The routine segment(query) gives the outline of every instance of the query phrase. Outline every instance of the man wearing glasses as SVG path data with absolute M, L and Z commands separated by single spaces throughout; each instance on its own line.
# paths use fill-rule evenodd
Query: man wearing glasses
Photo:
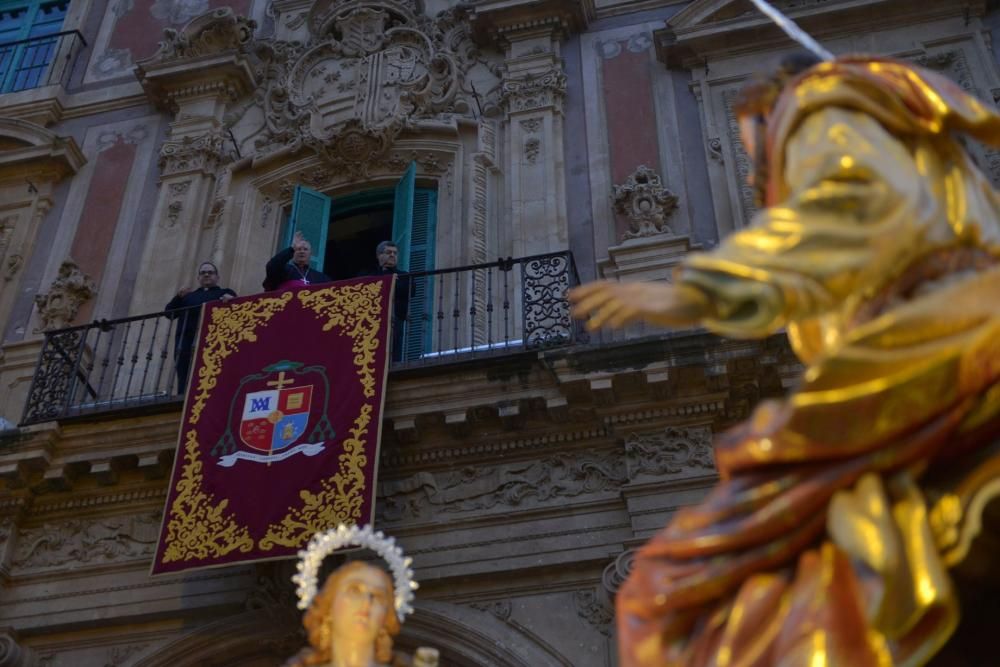
M 164 309 L 172 319 L 178 319 L 175 341 L 175 364 L 177 376 L 177 393 L 183 393 L 186 389 L 194 341 L 197 332 L 201 305 L 214 300 L 229 301 L 237 296 L 233 290 L 220 287 L 217 267 L 212 262 L 203 262 L 198 269 L 198 287 L 194 289 L 187 287 L 182 287 Z

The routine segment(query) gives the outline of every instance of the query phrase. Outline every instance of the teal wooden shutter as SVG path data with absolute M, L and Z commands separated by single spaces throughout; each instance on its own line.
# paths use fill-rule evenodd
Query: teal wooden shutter
M 297 185 L 294 190 L 292 211 L 288 227 L 286 247 L 290 244 L 295 231 L 300 231 L 312 246 L 313 254 L 310 263 L 311 267 L 318 271 L 322 271 L 325 257 L 332 199 L 321 193 Z
M 434 256 L 436 233 L 437 191 L 430 189 L 415 189 L 411 220 L 408 259 L 409 271 L 414 272 L 430 271 L 435 268 Z M 412 277 L 409 307 L 408 327 L 404 343 L 404 360 L 418 359 L 424 351 L 432 350 L 433 325 L 434 283 L 434 276 Z
M 419 270 L 411 269 L 409 264 L 412 233 L 412 221 L 414 208 L 415 188 L 415 162 L 410 162 L 396 186 L 394 199 L 392 235 L 393 242 L 397 245 L 399 253 L 397 268 L 401 271 Z

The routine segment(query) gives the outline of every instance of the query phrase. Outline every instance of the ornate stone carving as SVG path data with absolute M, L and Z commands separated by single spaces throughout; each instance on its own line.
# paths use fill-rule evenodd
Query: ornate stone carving
M 655 476 L 674 475 L 689 471 L 704 472 L 713 472 L 715 469 L 711 445 L 711 430 L 707 427 L 670 427 L 661 432 L 641 435 L 634 433 L 629 434 L 624 441 L 630 480 L 640 475 Z
M 247 611 L 269 608 L 294 608 L 297 599 L 295 589 L 291 582 L 291 577 L 294 572 L 294 568 L 287 565 L 295 561 L 286 561 L 282 563 L 274 563 L 272 573 L 258 576 L 253 588 L 249 592 L 243 605 Z
M 501 104 L 508 113 L 517 113 L 548 108 L 553 108 L 558 112 L 562 112 L 562 103 L 566 93 L 567 79 L 564 73 L 559 68 L 553 68 L 548 71 L 540 74 L 529 74 L 513 78 L 505 78 L 502 83 L 501 92 Z
M 36 659 L 34 654 L 30 649 L 19 644 L 17 634 L 11 629 L 5 628 L 0 631 L 0 667 L 30 667 L 36 663 Z
M 960 49 L 951 50 L 918 56 L 912 60 L 920 66 L 939 71 L 950 77 L 964 90 L 973 94 L 977 94 L 973 78 L 964 50 Z
M 604 588 L 610 595 L 614 596 L 631 572 L 636 551 L 635 549 L 628 549 L 621 554 L 610 564 L 605 569 L 602 575 L 602 583 Z
M 606 637 L 610 637 L 613 629 L 614 614 L 612 605 L 604 596 L 592 590 L 587 589 L 574 592 L 574 604 L 578 615 L 586 621 Z
M 161 226 L 168 228 L 173 228 L 178 222 L 183 209 L 185 196 L 191 185 L 191 180 L 168 184 L 168 189 L 170 200 L 167 205 L 166 214 L 161 222 Z
M 221 133 L 212 131 L 197 137 L 187 137 L 165 141 L 160 151 L 158 164 L 163 177 L 181 173 L 194 172 L 215 173 L 220 163 L 225 159 L 224 144 L 225 139 Z
M 136 656 L 148 647 L 149 643 L 140 643 L 121 646 L 114 646 L 109 649 L 105 661 L 104 667 L 120 667 L 129 663 L 130 659 Z
M 450 157 L 438 152 L 420 152 L 412 150 L 410 151 L 392 151 L 382 158 L 371 161 L 366 165 L 366 170 L 369 175 L 399 175 L 412 161 L 418 165 L 420 174 L 443 175 L 450 169 L 451 161 L 443 162 Z M 318 168 L 314 165 L 307 165 L 280 180 L 272 189 L 281 201 L 289 202 L 296 185 L 305 185 L 311 188 L 322 191 L 334 185 L 347 172 L 341 164 L 338 168 L 331 166 Z
M 64 328 L 71 324 L 81 306 L 96 294 L 96 287 L 92 280 L 85 274 L 72 259 L 67 259 L 60 267 L 57 277 L 51 285 L 47 293 L 40 293 L 35 296 L 35 303 L 39 313 L 40 325 L 34 332 Z
M 267 227 L 274 210 L 274 200 L 270 197 L 265 196 L 262 201 L 261 206 L 260 226 L 263 228 Z
M 721 163 L 725 163 L 723 152 L 721 138 L 715 137 L 708 140 L 708 153 L 711 160 Z
M 472 608 L 490 613 L 503 621 L 509 621 L 511 615 L 512 607 L 509 600 L 495 600 L 491 601 L 479 601 L 469 604 Z
M 245 17 L 236 15 L 230 7 L 221 7 L 196 17 L 180 30 L 164 29 L 164 41 L 160 41 L 158 51 L 149 59 L 144 61 L 144 65 L 182 58 L 191 58 L 243 50 L 250 43 L 257 23 Z
M 736 188 L 738 189 L 744 225 L 748 224 L 756 210 L 755 193 L 749 182 L 749 178 L 752 168 L 751 162 L 742 141 L 738 121 L 735 114 L 734 106 L 738 90 L 732 89 L 724 92 L 722 96 L 727 125 L 728 140 L 732 150 L 733 163 L 735 167 Z
M 23 259 L 22 255 L 18 253 L 14 253 L 7 255 L 16 226 L 19 219 L 17 215 L 10 215 L 0 218 L 0 257 L 3 261 L 1 274 L 4 282 L 10 282 L 20 269 L 23 263 Z
M 671 228 L 666 224 L 666 220 L 677 207 L 678 197 L 663 186 L 659 175 L 652 168 L 641 165 L 626 180 L 624 184 L 613 186 L 613 198 L 615 210 L 627 218 L 631 229 L 624 234 L 623 239 L 638 238 L 663 234 L 673 234 Z
M 364 175 L 389 149 L 402 131 L 423 119 L 470 113 L 471 86 L 465 78 L 470 68 L 480 61 L 469 36 L 464 9 L 447 10 L 433 19 L 424 17 L 413 0 L 356 0 L 348 3 L 329 0 L 312 5 L 308 20 L 311 35 L 309 43 L 259 42 L 256 51 L 261 63 L 257 77 L 264 80 L 255 102 L 262 107 L 265 127 L 254 143 L 259 155 L 287 146 L 311 148 L 336 168 L 346 169 L 351 175 Z
M 624 465 L 618 456 L 589 454 L 560 454 L 534 461 L 508 464 L 493 467 L 481 466 L 443 473 L 420 472 L 408 478 L 380 483 L 380 497 L 377 510 L 385 521 L 394 521 L 409 518 L 426 519 L 438 514 L 479 511 L 501 507 L 512 508 L 522 506 L 530 498 L 538 502 L 618 490 L 626 481 Z
M 3 279 L 6 282 L 11 281 L 23 265 L 24 259 L 22 254 L 14 253 L 5 258 L 2 271 Z
M 542 118 L 530 118 L 519 121 L 519 124 L 526 132 L 533 133 L 539 132 L 542 126 Z
M 68 563 L 96 565 L 148 558 L 153 554 L 160 527 L 160 514 L 156 512 L 124 517 L 109 517 L 93 520 L 74 519 L 48 524 L 21 532 L 18 537 L 12 564 L 19 569 L 30 570 L 60 567 Z
M 541 142 L 539 138 L 535 137 L 530 137 L 525 141 L 524 148 L 524 157 L 526 162 L 530 164 L 534 164 L 537 162 L 541 148 Z

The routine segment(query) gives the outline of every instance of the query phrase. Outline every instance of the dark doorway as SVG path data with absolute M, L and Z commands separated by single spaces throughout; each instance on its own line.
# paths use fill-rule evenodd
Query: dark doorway
M 336 281 L 372 273 L 377 269 L 376 249 L 379 243 L 392 238 L 394 190 L 389 189 L 363 192 L 333 199 L 324 265 L 324 272 Z

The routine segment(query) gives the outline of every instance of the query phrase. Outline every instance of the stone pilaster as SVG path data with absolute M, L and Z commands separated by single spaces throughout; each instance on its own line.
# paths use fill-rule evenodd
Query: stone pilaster
M 175 34 L 168 34 L 157 53 L 137 65 L 136 73 L 151 103 L 175 116 L 159 155 L 160 185 L 154 217 L 144 251 L 144 266 L 157 265 L 159 275 L 176 276 L 178 281 L 189 280 L 210 244 L 211 232 L 206 229 L 218 174 L 231 151 L 223 126 L 223 117 L 229 104 L 254 88 L 254 76 L 246 51 L 255 27 L 254 22 L 235 15 L 230 8 L 220 8 L 197 17 Z M 131 309 L 133 313 L 155 312 L 178 286 L 154 281 L 137 284 Z
M 567 84 L 560 52 L 561 43 L 567 34 L 585 27 L 592 15 L 592 5 L 587 2 L 566 2 L 559 0 L 522 0 L 513 2 L 499 1 L 478 3 L 472 11 L 472 25 L 481 39 L 489 39 L 505 52 L 500 100 L 505 114 L 507 142 L 505 172 L 509 183 L 511 244 L 514 256 L 525 256 L 568 248 L 568 232 L 564 151 L 563 106 Z

